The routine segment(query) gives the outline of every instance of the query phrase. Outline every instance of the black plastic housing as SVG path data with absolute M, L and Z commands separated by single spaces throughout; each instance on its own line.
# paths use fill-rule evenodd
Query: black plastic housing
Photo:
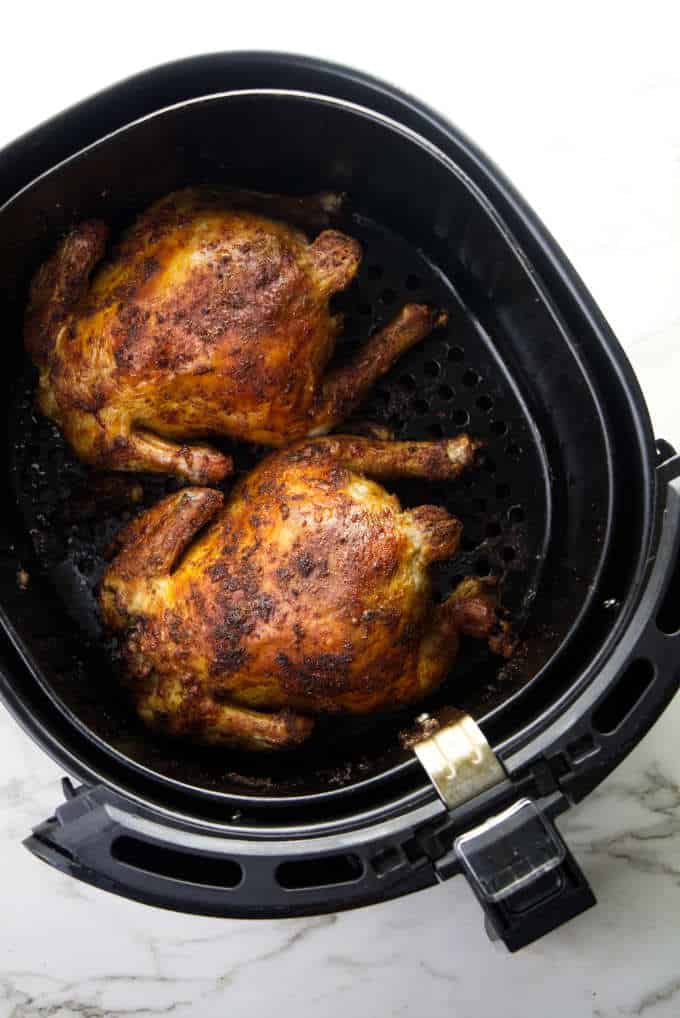
M 0 152 L 0 296 L 6 321 L 16 337 L 5 380 L 9 393 L 24 370 L 18 335 L 27 279 L 62 230 L 83 215 L 124 216 L 186 178 L 213 182 L 220 167 L 234 182 L 280 190 L 348 187 L 362 212 L 408 241 L 441 274 L 517 393 L 538 465 L 535 497 L 541 504 L 540 577 L 537 572 L 529 624 L 552 626 L 553 637 L 541 638 L 531 679 L 480 704 L 475 713 L 510 775 L 506 785 L 448 816 L 414 757 L 388 748 L 362 776 L 330 789 L 318 782 L 267 793 L 203 785 L 190 775 L 164 773 L 94 733 L 54 692 L 48 674 L 51 650 L 32 639 L 26 592 L 17 590 L 16 569 L 31 553 L 18 511 L 9 506 L 0 538 L 0 603 L 8 639 L 0 649 L 0 691 L 23 726 L 71 773 L 92 787 L 72 797 L 29 841 L 32 851 L 83 879 L 154 904 L 224 915 L 291 915 L 349 907 L 415 890 L 458 871 L 450 850 L 455 836 L 522 794 L 549 803 L 551 815 L 590 791 L 638 742 L 679 687 L 679 624 L 664 634 L 655 623 L 680 560 L 680 465 L 668 448 L 657 449 L 638 384 L 613 334 L 564 255 L 502 175 L 465 137 L 420 103 L 365 75 L 310 59 L 277 54 L 239 53 L 198 57 L 146 72 L 83 103 Z M 246 97 L 191 104 L 102 143 L 92 154 L 27 187 L 42 174 L 122 126 L 171 104 L 219 93 L 254 89 L 295 90 L 339 100 L 329 105 L 311 97 Z M 238 138 L 258 124 L 248 156 L 231 156 L 214 140 L 216 119 L 227 118 Z M 206 888 L 182 855 L 216 856 L 225 877 Z M 280 866 L 302 859 L 317 885 L 290 886 L 301 879 Z M 272 130 L 277 123 L 289 158 L 271 159 Z M 8 428 L 5 454 L 16 441 L 16 419 Z M 557 906 L 554 921 L 536 920 L 538 933 L 560 920 Z M 82 827 L 100 832 L 85 844 Z M 300 137 L 308 138 L 305 160 L 300 159 Z

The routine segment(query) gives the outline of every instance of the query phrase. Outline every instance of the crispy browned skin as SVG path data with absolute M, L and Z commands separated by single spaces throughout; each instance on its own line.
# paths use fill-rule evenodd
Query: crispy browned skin
M 296 228 L 258 213 L 257 208 L 303 222 L 324 222 L 339 197 L 325 194 L 301 200 L 241 191 L 227 196 L 188 188 L 157 201 L 126 233 L 113 257 L 90 276 L 103 254 L 107 230 L 101 222 L 85 222 L 71 232 L 33 280 L 25 326 L 25 345 L 40 370 L 38 405 L 58 424 L 80 459 L 104 469 L 170 472 L 198 484 L 217 482 L 232 469 L 229 458 L 208 445 L 185 444 L 215 434 L 280 446 L 310 434 L 324 434 L 352 411 L 378 376 L 386 372 L 399 355 L 447 317 L 423 305 L 406 305 L 383 330 L 374 335 L 351 365 L 324 378 L 342 322 L 329 311 L 329 297 L 352 282 L 362 254 L 357 241 L 333 229 L 323 230 L 312 243 Z
M 118 553 L 103 579 L 99 598 L 105 623 L 124 634 L 125 654 L 140 715 L 150 724 L 178 734 L 255 749 L 296 745 L 310 734 L 315 712 L 376 712 L 420 699 L 442 682 L 457 654 L 459 633 L 492 638 L 498 651 L 508 652 L 496 614 L 494 592 L 477 579 L 466 579 L 441 607 L 432 604 L 427 566 L 456 552 L 462 524 L 440 507 L 425 505 L 403 512 L 397 499 L 366 475 L 453 478 L 473 460 L 475 445 L 467 436 L 432 443 L 403 443 L 339 436 L 302 443 L 268 457 L 237 485 L 225 506 L 220 492 L 193 487 L 168 497 L 133 521 L 117 538 Z

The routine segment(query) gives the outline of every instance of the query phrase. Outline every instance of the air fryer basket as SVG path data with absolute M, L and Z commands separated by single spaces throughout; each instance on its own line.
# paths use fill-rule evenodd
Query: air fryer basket
M 27 842 L 32 851 L 70 873 L 139 900 L 218 915 L 290 915 L 348 907 L 412 891 L 461 870 L 455 836 L 492 816 L 498 844 L 517 835 L 516 808 L 530 800 L 539 819 L 529 820 L 520 857 L 528 861 L 549 819 L 599 782 L 651 725 L 677 688 L 680 519 L 680 465 L 664 442 L 655 446 L 641 393 L 616 341 L 560 251 L 496 169 L 460 134 L 412 99 L 354 72 L 302 58 L 263 54 L 222 54 L 158 68 L 82 105 L 0 155 L 0 288 L 7 343 L 3 385 L 8 424 L 1 450 L 8 494 L 0 535 L 0 620 L 10 640 L 0 643 L 0 692 L 22 723 L 72 773 L 86 782 Z M 505 665 L 473 645 L 465 646 L 450 680 L 424 706 L 433 713 L 453 704 L 472 714 L 505 766 L 506 781 L 448 812 L 401 736 L 422 706 L 378 718 L 322 723 L 310 745 L 286 756 L 257 758 L 169 743 L 144 731 L 117 690 L 114 648 L 101 632 L 94 599 L 103 546 L 128 513 L 130 480 L 100 481 L 76 462 L 53 427 L 33 414 L 33 373 L 21 350 L 21 322 L 30 275 L 74 222 L 100 216 L 117 232 L 153 199 L 183 184 L 233 185 L 294 194 L 332 188 L 350 195 L 343 228 L 361 241 L 365 257 L 358 281 L 337 302 L 347 317 L 341 359 L 401 304 L 415 298 L 448 307 L 451 323 L 404 357 L 370 395 L 360 417 L 388 424 L 399 437 L 428 438 L 468 430 L 486 441 L 480 466 L 452 485 L 396 485 L 404 503 L 440 502 L 462 519 L 466 530 L 461 554 L 434 574 L 439 597 L 465 572 L 494 573 L 522 634 L 520 652 Z M 557 871 L 559 888 L 523 913 L 504 914 L 470 881 L 507 944 L 517 947 L 593 903 L 590 891 L 566 849 Z M 172 482 L 142 476 L 143 504 L 152 503 Z M 238 469 L 246 469 L 263 450 L 234 447 Z
M 484 246 L 503 244 L 502 231 L 462 178 L 423 145 L 365 112 L 311 97 L 260 94 L 216 97 L 157 115 L 102 142 L 42 179 L 4 212 L 9 229 L 20 216 L 26 241 L 27 210 L 38 229 L 17 295 L 25 295 L 26 272 L 52 245 L 62 230 L 83 217 L 101 216 L 119 228 L 157 196 L 183 184 L 247 185 L 286 193 L 332 187 L 349 191 L 351 213 L 345 227 L 364 244 L 364 261 L 359 280 L 338 302 L 347 316 L 340 356 L 408 299 L 421 299 L 449 308 L 451 322 L 404 358 L 370 396 L 363 415 L 391 426 L 399 437 L 432 438 L 468 430 L 486 442 L 480 466 L 457 483 L 436 487 L 418 483 L 398 489 L 405 503 L 442 502 L 463 519 L 463 553 L 436 573 L 437 592 L 446 595 L 459 575 L 493 573 L 503 578 L 504 600 L 527 632 L 519 656 L 504 668 L 488 654 L 466 646 L 451 680 L 426 707 L 455 702 L 482 719 L 499 710 L 545 667 L 588 606 L 606 547 L 612 498 L 608 443 L 599 403 L 558 324 L 541 307 L 532 342 L 516 342 L 499 316 L 490 313 L 500 292 L 519 300 L 519 266 L 506 256 L 505 273 L 498 259 L 482 293 L 470 283 L 469 250 L 452 259 L 451 243 L 473 232 Z M 120 694 L 96 612 L 95 588 L 103 566 L 102 551 L 123 519 L 98 510 L 87 471 L 70 455 L 52 425 L 36 417 L 32 408 L 33 372 L 28 372 L 10 408 L 10 478 L 24 533 L 30 535 L 35 552 L 24 566 L 33 579 L 21 599 L 36 603 L 20 624 L 48 689 L 75 720 L 133 762 L 182 782 L 226 792 L 305 793 L 354 782 L 405 757 L 398 735 L 422 708 L 420 704 L 394 717 L 321 725 L 310 746 L 276 760 L 166 743 L 143 729 Z M 542 354 L 552 371 L 543 393 L 531 382 L 532 362 Z M 234 148 L 227 139 L 241 137 L 252 122 L 258 125 L 253 145 Z M 147 503 L 155 501 L 165 488 L 156 478 L 143 479 Z M 547 550 L 553 559 L 544 577 L 552 594 L 538 593 Z M 234 450 L 244 469 L 253 461 L 252 451 Z M 19 339 L 19 300 L 13 327 Z M 564 351 L 559 371 L 554 350 Z

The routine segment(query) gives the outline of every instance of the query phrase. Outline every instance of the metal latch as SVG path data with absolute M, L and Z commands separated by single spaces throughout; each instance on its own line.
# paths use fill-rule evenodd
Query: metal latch
M 526 945 L 595 904 L 595 898 L 584 876 L 546 811 L 547 799 L 535 801 L 523 796 L 474 827 L 458 834 L 450 851 L 435 861 L 435 869 L 441 880 L 458 871 L 463 871 L 486 914 L 486 929 L 492 939 L 501 939 L 512 952 Z M 509 778 L 475 720 L 462 712 L 450 710 L 436 718 L 421 714 L 417 721 L 421 734 L 413 733 L 410 743 L 440 797 L 451 812 Z

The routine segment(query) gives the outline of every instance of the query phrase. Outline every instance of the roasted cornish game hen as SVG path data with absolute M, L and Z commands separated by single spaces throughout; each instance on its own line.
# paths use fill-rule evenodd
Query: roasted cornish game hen
M 375 479 L 406 477 L 450 480 L 473 462 L 476 443 L 463 434 L 455 439 L 414 443 L 341 436 L 304 441 L 267 457 L 237 485 L 226 503 L 218 491 L 193 486 L 169 496 L 131 522 L 116 539 L 117 554 L 103 577 L 99 598 L 105 623 L 121 634 L 133 694 L 140 716 L 154 728 L 202 741 L 258 750 L 298 745 L 312 733 L 315 713 L 373 713 L 419 700 L 443 682 L 457 654 L 460 633 L 488 639 L 493 650 L 505 655 L 512 649 L 509 631 L 497 614 L 493 587 L 475 578 L 466 578 L 442 605 L 432 603 L 427 566 L 455 554 L 463 526 L 443 508 L 425 505 L 407 511 Z
M 348 286 L 357 271 L 362 253 L 356 240 L 333 229 L 322 230 L 313 241 L 288 222 L 323 225 L 339 199 L 329 193 L 296 200 L 245 192 L 225 194 L 187 188 L 164 197 L 143 214 L 123 236 L 111 259 L 103 262 L 108 229 L 101 221 L 86 221 L 73 230 L 34 277 L 25 324 L 25 344 L 40 373 L 38 402 L 42 412 L 57 423 L 78 456 L 91 465 L 107 469 L 169 473 L 198 484 L 215 483 L 231 472 L 231 459 L 207 444 L 193 444 L 195 439 L 222 435 L 278 447 L 307 436 L 327 433 L 359 404 L 374 381 L 406 350 L 447 319 L 444 313 L 419 304 L 407 304 L 388 325 L 371 337 L 349 365 L 326 371 L 343 321 L 329 309 L 329 297 Z

